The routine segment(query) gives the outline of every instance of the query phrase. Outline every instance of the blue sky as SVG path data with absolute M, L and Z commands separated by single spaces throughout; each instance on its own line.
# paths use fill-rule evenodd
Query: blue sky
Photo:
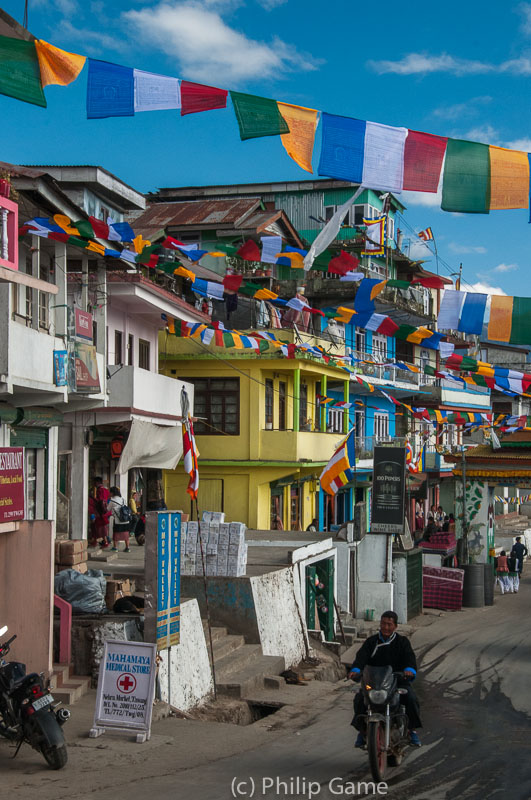
M 344 0 L 201 0 L 150 2 L 146 0 L 29 0 L 29 28 L 33 34 L 65 49 L 125 65 L 274 98 L 348 116 L 531 151 L 531 104 L 528 97 L 531 72 L 531 2 L 508 3 L 502 11 L 499 3 L 449 0 L 443 6 L 404 4 L 384 0 L 376 5 Z M 46 88 L 47 110 L 0 96 L 0 160 L 18 163 L 98 163 L 143 192 L 163 186 L 306 179 L 311 177 L 288 158 L 277 137 L 241 142 L 232 108 L 182 117 L 174 111 L 140 113 L 131 118 L 87 121 L 85 110 L 86 68 L 74 85 Z M 458 215 L 441 212 L 436 195 L 403 193 L 407 221 L 417 231 L 430 225 L 437 237 L 440 256 L 456 271 L 461 261 L 466 282 L 497 288 L 508 294 L 530 295 L 531 231 L 527 211 L 497 211 L 487 215 Z M 24 0 L 4 0 L 2 8 L 21 22 Z M 428 255 L 421 245 L 415 251 L 416 258 Z M 316 166 L 319 153 L 319 133 L 313 158 Z

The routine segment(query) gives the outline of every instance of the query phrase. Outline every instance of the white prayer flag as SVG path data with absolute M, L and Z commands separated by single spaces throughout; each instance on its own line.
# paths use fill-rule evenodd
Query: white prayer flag
M 261 237 L 262 249 L 261 262 L 271 264 L 276 264 L 277 260 L 277 255 L 282 249 L 282 236 L 265 236 Z
M 362 182 L 365 186 L 378 190 L 400 193 L 403 187 L 404 157 L 404 150 L 408 129 L 401 127 L 394 127 L 367 121 L 366 126 Z
M 134 69 L 134 112 L 174 109 L 181 109 L 180 81 L 174 78 Z
M 355 193 L 342 205 L 337 210 L 315 239 L 304 259 L 304 270 L 307 271 L 311 269 L 314 261 L 331 243 L 336 237 L 341 227 L 342 222 L 350 207 L 366 187 L 361 184 Z
M 437 330 L 457 330 L 462 306 L 465 298 L 465 292 L 446 289 L 443 294 L 437 322 Z

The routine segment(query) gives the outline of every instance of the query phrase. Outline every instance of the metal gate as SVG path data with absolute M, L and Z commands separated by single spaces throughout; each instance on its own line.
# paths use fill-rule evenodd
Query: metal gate
M 407 576 L 407 616 L 408 620 L 418 615 L 422 612 L 422 550 L 416 550 L 406 552 Z

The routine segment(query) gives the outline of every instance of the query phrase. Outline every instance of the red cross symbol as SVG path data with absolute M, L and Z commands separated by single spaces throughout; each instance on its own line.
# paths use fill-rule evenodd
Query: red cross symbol
M 136 686 L 136 678 L 129 673 L 124 673 L 117 679 L 117 686 L 120 691 L 125 694 L 130 694 L 135 690 Z

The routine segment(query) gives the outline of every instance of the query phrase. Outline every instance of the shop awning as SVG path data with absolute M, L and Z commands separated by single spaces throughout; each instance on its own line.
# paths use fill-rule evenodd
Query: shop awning
M 118 473 L 125 473 L 132 468 L 175 469 L 183 453 L 182 432 L 182 425 L 172 426 L 160 426 L 149 422 L 133 419 L 129 435 L 118 464 Z

